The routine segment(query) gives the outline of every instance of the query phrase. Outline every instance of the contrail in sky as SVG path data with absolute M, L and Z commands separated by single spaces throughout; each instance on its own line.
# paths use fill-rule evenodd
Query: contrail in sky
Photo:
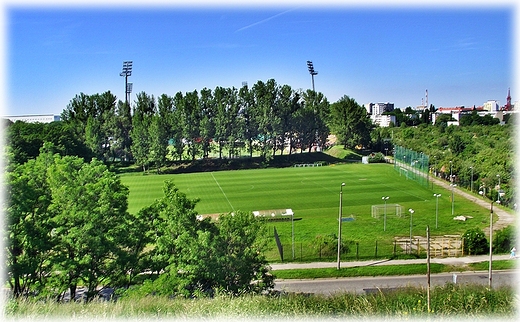
M 296 9 L 290 9 L 285 11 L 267 18 L 249 25 L 248 25 L 237 30 L 234 32 L 239 32 L 252 27 L 266 22 L 280 16 Z

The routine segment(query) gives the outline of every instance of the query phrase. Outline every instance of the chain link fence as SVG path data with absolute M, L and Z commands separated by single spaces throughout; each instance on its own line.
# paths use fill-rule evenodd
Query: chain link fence
M 399 146 L 395 146 L 394 155 L 394 169 L 399 172 L 401 176 L 406 176 L 406 180 L 414 180 L 420 184 L 424 186 L 428 187 L 429 183 L 429 157 L 422 152 L 418 152 Z

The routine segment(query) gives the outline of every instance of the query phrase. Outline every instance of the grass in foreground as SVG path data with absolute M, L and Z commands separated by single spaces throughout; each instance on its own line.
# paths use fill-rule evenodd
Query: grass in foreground
M 72 318 L 76 319 L 89 318 L 115 319 L 126 318 L 140 319 L 161 318 L 192 319 L 223 318 L 221 317 L 274 319 L 285 318 L 317 318 L 321 320 L 327 318 L 370 317 L 408 319 L 414 319 L 427 317 L 440 318 L 446 317 L 475 318 L 512 319 L 516 313 L 517 300 L 511 287 L 491 289 L 482 286 L 446 284 L 447 285 L 431 289 L 431 311 L 428 312 L 427 305 L 426 288 L 408 288 L 386 293 L 359 295 L 348 293 L 336 294 L 331 296 L 292 294 L 286 294 L 270 296 L 249 296 L 231 297 L 224 295 L 219 295 L 214 298 L 186 299 L 149 296 L 138 298 L 123 298 L 116 302 L 103 302 L 58 304 L 54 302 L 40 302 L 24 300 L 10 300 L 5 308 L 6 317 L 39 319 L 46 318 Z

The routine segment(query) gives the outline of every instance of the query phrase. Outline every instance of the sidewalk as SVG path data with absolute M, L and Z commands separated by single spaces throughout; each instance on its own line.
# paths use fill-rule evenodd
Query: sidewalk
M 389 265 L 423 264 L 427 263 L 426 259 L 390 260 L 386 259 L 385 258 L 380 260 L 358 261 L 347 261 L 339 263 L 341 268 L 353 267 L 372 266 Z M 489 255 L 480 255 L 476 256 L 453 257 L 439 258 L 431 258 L 429 263 L 436 263 L 448 265 L 464 265 L 472 263 L 483 262 L 489 261 Z M 299 269 L 320 268 L 337 268 L 337 262 L 313 262 L 311 263 L 283 263 L 271 264 L 272 270 Z M 510 260 L 510 254 L 504 254 L 502 255 L 493 255 L 492 260 Z M 516 256 L 512 261 L 518 259 Z

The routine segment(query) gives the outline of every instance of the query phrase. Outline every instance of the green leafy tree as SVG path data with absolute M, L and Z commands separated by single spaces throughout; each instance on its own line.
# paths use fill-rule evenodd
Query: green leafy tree
M 202 150 L 203 158 L 208 158 L 211 148 L 211 142 L 215 135 L 215 106 L 213 97 L 212 93 L 210 89 L 204 88 L 200 94 L 200 104 L 202 116 L 200 127 L 201 138 L 202 146 Z
M 317 146 L 324 147 L 327 138 L 329 134 L 327 123 L 329 120 L 329 104 L 328 102 L 322 93 L 308 90 L 303 95 L 303 99 L 306 111 L 304 112 L 307 116 L 304 122 L 310 123 L 304 128 L 306 133 L 301 136 L 304 138 L 304 144 L 302 144 L 308 148 L 309 152 L 313 146 Z
M 91 156 L 91 152 L 85 144 L 78 137 L 70 125 L 63 122 L 39 123 L 29 123 L 18 121 L 14 123 L 10 122 L 6 123 L 4 130 L 6 142 L 6 149 L 11 155 L 11 164 L 21 164 L 27 162 L 28 160 L 37 158 L 45 142 L 49 142 L 53 143 L 55 152 L 61 155 L 76 155 L 90 161 Z
M 258 128 L 256 124 L 256 120 L 255 115 L 256 111 L 254 101 L 254 96 L 252 92 L 248 87 L 246 83 L 245 85 L 241 87 L 238 94 L 239 114 L 240 119 L 242 124 L 243 124 L 241 137 L 247 142 L 248 149 L 249 153 L 249 157 L 252 158 L 254 149 L 254 139 L 258 137 Z
M 218 241 L 216 245 L 219 254 L 218 263 L 218 272 L 221 274 L 218 277 L 218 287 L 234 295 L 238 295 L 246 293 L 260 293 L 274 287 L 274 278 L 270 273 L 268 263 L 263 254 L 267 246 L 266 241 L 267 232 L 263 220 L 255 217 L 252 213 L 237 211 L 237 212 L 220 216 L 216 224 L 218 229 Z
M 200 124 L 202 117 L 201 109 L 200 108 L 198 92 L 196 91 L 186 93 L 183 99 L 183 104 L 177 107 L 181 107 L 181 117 L 183 138 L 188 142 L 188 153 L 192 161 L 195 160 L 201 149 L 201 141 Z
M 281 122 L 280 117 L 275 112 L 278 92 L 278 88 L 276 83 L 272 78 L 266 82 L 259 81 L 252 87 L 252 92 L 254 99 L 255 112 L 254 113 L 255 123 L 258 128 L 258 135 L 256 139 L 258 143 L 258 149 L 263 159 L 266 160 L 272 156 L 268 151 L 273 151 L 275 145 L 276 135 L 278 129 Z
M 47 178 L 47 172 L 52 162 L 52 151 L 46 151 L 36 158 L 29 160 L 23 164 L 14 164 L 12 170 L 6 173 L 6 204 L 4 208 L 6 217 L 6 239 L 5 251 L 7 266 L 8 281 L 15 297 L 26 296 L 31 293 L 41 293 L 45 287 L 45 277 L 52 271 L 48 260 L 53 244 L 50 233 L 53 227 L 50 214 L 47 210 L 51 202 L 51 195 Z M 42 151 L 51 149 L 50 145 L 46 144 Z
M 53 264 L 53 274 L 48 277 L 58 290 L 64 291 L 65 287 L 70 290 L 71 298 L 75 297 L 77 285 L 85 285 L 87 289 L 87 300 L 92 299 L 97 293 L 97 286 L 109 284 L 112 279 L 117 279 L 116 260 L 120 248 L 126 246 L 120 242 L 122 237 L 127 233 L 125 224 L 128 220 L 127 207 L 128 188 L 122 185 L 118 176 L 110 172 L 98 159 L 85 164 L 80 158 L 66 156 L 62 158 L 56 155 L 48 171 L 48 182 L 52 200 L 48 210 L 52 217 L 53 228 L 51 234 L 54 246 L 50 260 Z
M 331 105 L 331 114 L 330 125 L 332 132 L 336 134 L 340 143 L 344 145 L 345 148 L 352 148 L 358 145 L 367 146 L 370 142 L 370 131 L 372 126 L 365 109 L 357 103 L 354 99 L 344 95 L 341 99 Z
M 153 121 L 153 117 L 156 113 L 156 106 L 154 97 L 142 92 L 137 95 L 137 100 L 132 119 L 132 129 L 130 133 L 132 140 L 131 150 L 135 161 L 145 171 L 150 162 L 150 152 L 151 146 L 150 127 Z
M 114 121 L 112 125 L 114 130 L 114 134 L 113 141 L 111 146 L 112 152 L 116 157 L 123 161 L 129 161 L 132 159 L 131 150 L 131 143 L 132 143 L 130 135 L 132 127 L 132 122 L 131 109 L 130 104 L 126 102 L 118 101 L 116 111 L 116 115 Z

